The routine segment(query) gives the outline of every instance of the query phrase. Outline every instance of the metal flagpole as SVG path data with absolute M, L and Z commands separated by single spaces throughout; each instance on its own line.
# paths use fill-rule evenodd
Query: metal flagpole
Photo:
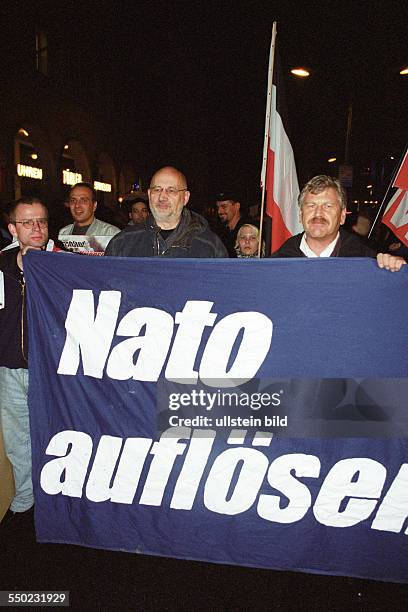
M 257 256 L 260 257 L 262 246 L 263 223 L 264 213 L 265 191 L 266 174 L 269 139 L 270 118 L 272 97 L 273 77 L 274 59 L 277 28 L 277 21 L 273 22 L 271 43 L 269 60 L 268 77 L 268 82 L 266 108 L 265 126 L 264 137 L 263 158 L 261 174 L 261 185 L 262 189 L 261 204 L 259 236 L 260 236 Z

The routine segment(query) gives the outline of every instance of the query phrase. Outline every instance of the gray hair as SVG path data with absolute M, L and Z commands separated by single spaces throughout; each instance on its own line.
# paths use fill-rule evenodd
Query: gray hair
M 333 188 L 338 194 L 338 199 L 341 209 L 345 209 L 347 205 L 346 193 L 338 179 L 325 175 L 317 175 L 308 181 L 299 194 L 298 201 L 299 207 L 302 208 L 306 195 L 310 193 L 314 194 L 318 194 L 329 188 Z

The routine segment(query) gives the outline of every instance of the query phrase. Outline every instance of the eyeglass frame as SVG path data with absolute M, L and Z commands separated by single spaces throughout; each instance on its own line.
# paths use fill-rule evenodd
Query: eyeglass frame
M 33 229 L 36 223 L 42 229 L 46 229 L 44 228 L 48 227 L 49 219 L 47 218 L 41 218 L 37 219 L 27 219 L 19 221 L 18 220 L 10 222 L 14 225 L 18 224 L 18 223 L 23 225 L 24 229 Z
M 188 191 L 188 187 L 179 189 L 176 188 L 171 186 L 170 187 L 152 186 L 154 187 L 150 187 L 149 191 L 156 195 L 160 195 L 164 192 L 165 192 L 167 196 L 176 196 L 178 192 L 184 191 Z M 169 193 L 169 190 L 173 190 L 171 191 Z

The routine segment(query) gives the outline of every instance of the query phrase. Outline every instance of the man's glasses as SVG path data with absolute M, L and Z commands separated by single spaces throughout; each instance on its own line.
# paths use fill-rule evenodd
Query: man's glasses
M 69 198 L 68 202 L 70 206 L 71 205 L 82 204 L 87 204 L 91 202 L 91 198 L 87 197 L 81 197 L 77 198 Z
M 174 187 L 168 187 L 154 186 L 150 188 L 150 192 L 154 194 L 155 195 L 161 195 L 163 191 L 164 191 L 167 196 L 174 196 L 178 193 L 182 191 L 186 191 L 187 189 L 188 188 L 184 188 L 178 189 Z
M 46 228 L 48 225 L 48 219 L 46 218 L 40 218 L 36 219 L 31 219 L 19 221 L 15 221 L 14 224 L 18 224 L 18 223 L 22 224 L 23 228 L 26 229 L 33 229 L 38 223 L 38 226 L 42 229 Z

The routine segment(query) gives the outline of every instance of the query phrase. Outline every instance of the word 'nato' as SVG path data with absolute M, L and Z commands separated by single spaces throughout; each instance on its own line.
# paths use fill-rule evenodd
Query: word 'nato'
M 195 383 L 199 378 L 209 386 L 217 386 L 222 378 L 224 387 L 243 383 L 254 378 L 268 353 L 272 339 L 273 323 L 266 315 L 258 312 L 236 312 L 223 317 L 215 324 L 218 314 L 210 311 L 214 303 L 209 301 L 187 301 L 182 311 L 176 313 L 174 318 L 166 311 L 150 307 L 135 308 L 126 313 L 118 323 L 121 295 L 120 291 L 101 291 L 96 310 L 93 291 L 89 290 L 74 290 L 65 323 L 66 339 L 59 363 L 58 374 L 76 375 L 81 361 L 84 375 L 101 379 L 106 368 L 106 375 L 112 379 L 121 380 L 158 381 L 167 358 L 167 363 L 164 375 L 167 379 Z M 206 326 L 213 328 L 202 350 L 201 360 L 195 365 Z M 126 339 L 112 346 L 112 342 L 115 334 Z M 233 360 L 233 348 L 236 354 Z

